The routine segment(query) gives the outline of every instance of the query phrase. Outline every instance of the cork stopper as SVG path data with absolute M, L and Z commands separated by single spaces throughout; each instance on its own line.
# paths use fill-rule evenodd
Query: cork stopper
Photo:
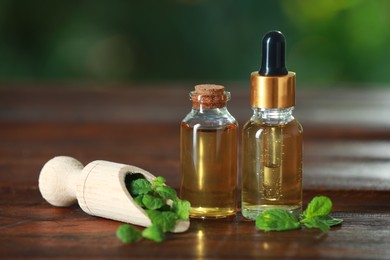
M 193 108 L 198 109 L 203 108 L 201 109 L 206 109 L 221 108 L 226 106 L 226 102 L 230 99 L 230 93 L 224 91 L 224 86 L 211 84 L 203 84 L 194 86 L 195 90 L 190 93 L 190 98 L 193 103 Z

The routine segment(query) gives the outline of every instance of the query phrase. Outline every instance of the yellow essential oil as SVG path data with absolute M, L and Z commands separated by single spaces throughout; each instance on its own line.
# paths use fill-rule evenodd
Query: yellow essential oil
M 180 198 L 190 201 L 191 205 L 190 217 L 199 218 L 215 218 L 224 217 L 235 214 L 237 210 L 237 130 L 238 126 L 235 120 L 228 112 L 226 108 L 227 94 L 221 89 L 215 90 L 216 86 L 212 85 L 204 91 L 204 85 L 198 85 L 203 87 L 196 87 L 196 91 L 190 94 L 194 102 L 192 111 L 186 117 L 181 124 L 180 139 L 181 182 L 180 187 Z
M 256 216 L 263 211 L 270 208 L 282 208 L 299 215 L 302 205 L 302 126 L 295 120 L 293 120 L 284 125 L 268 125 L 259 123 L 252 121 L 247 122 L 243 128 L 242 157 L 242 211 L 244 216 L 254 220 Z
M 296 215 L 300 215 L 302 204 L 302 186 L 303 130 L 301 124 L 291 115 L 295 105 L 295 83 L 296 73 L 288 71 L 285 65 L 285 39 L 282 33 L 275 31 L 270 31 L 263 37 L 262 48 L 262 64 L 260 70 L 251 73 L 251 104 L 253 111 L 253 116 L 245 125 L 242 132 L 242 213 L 244 217 L 254 220 L 264 210 L 276 208 L 288 210 Z

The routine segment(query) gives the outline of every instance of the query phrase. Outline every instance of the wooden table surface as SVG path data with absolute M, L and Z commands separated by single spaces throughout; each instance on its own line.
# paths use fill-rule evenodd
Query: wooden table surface
M 167 240 L 160 244 L 145 240 L 135 244 L 124 245 L 115 236 L 115 232 L 120 223 L 87 215 L 76 205 L 69 208 L 57 208 L 50 205 L 41 197 L 37 184 L 40 171 L 45 162 L 57 155 L 67 155 L 77 158 L 85 165 L 93 160 L 101 159 L 135 165 L 166 178 L 169 185 L 179 188 L 179 122 L 191 108 L 187 93 L 194 87 L 189 84 L 150 86 L 111 86 L 99 87 L 46 84 L 26 87 L 7 85 L 0 86 L 0 258 L 18 257 L 22 258 L 77 257 L 145 259 L 223 259 L 228 258 L 247 259 L 264 257 L 297 258 L 302 257 L 313 258 L 390 259 L 390 90 L 353 88 L 312 90 L 298 89 L 297 104 L 294 115 L 303 123 L 305 138 L 304 163 L 304 205 L 314 196 L 320 194 L 330 196 L 334 203 L 333 217 L 344 218 L 344 223 L 325 234 L 313 229 L 306 229 L 284 232 L 264 232 L 256 230 L 254 222 L 245 220 L 240 213 L 230 218 L 214 220 L 191 220 L 190 230 L 181 234 L 169 234 Z M 233 95 L 228 108 L 242 126 L 251 115 L 248 86 L 228 86 Z

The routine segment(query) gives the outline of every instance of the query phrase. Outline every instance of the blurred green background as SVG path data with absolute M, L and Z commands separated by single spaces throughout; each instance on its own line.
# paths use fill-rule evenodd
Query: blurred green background
M 194 81 L 199 82 L 248 81 L 250 72 L 260 67 L 261 39 L 263 34 L 274 29 L 282 31 L 287 39 L 287 64 L 289 69 L 298 73 L 298 83 L 312 87 L 351 83 L 389 85 L 390 77 L 390 0 L 289 0 L 271 1 L 249 0 L 245 1 L 223 0 L 132 0 L 102 1 L 82 0 L 76 1 L 0 0 L 0 81 L 83 81 L 106 82 Z

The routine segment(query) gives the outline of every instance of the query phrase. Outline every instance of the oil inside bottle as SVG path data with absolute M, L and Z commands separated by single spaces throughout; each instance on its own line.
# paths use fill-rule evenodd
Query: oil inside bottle
M 237 207 L 237 124 L 231 124 L 218 128 L 207 129 L 198 126 L 200 125 L 190 126 L 182 121 L 181 128 L 181 192 L 180 197 L 191 202 L 192 209 L 189 216 L 203 218 L 207 217 L 214 218 L 223 217 L 235 214 Z
M 285 209 L 297 215 L 299 214 L 301 209 L 302 189 L 302 127 L 295 119 L 288 123 L 281 125 L 267 125 L 251 121 L 246 124 L 243 129 L 243 140 L 242 147 L 243 151 L 242 162 L 242 213 L 246 218 L 253 219 L 264 210 L 271 208 L 280 208 Z

